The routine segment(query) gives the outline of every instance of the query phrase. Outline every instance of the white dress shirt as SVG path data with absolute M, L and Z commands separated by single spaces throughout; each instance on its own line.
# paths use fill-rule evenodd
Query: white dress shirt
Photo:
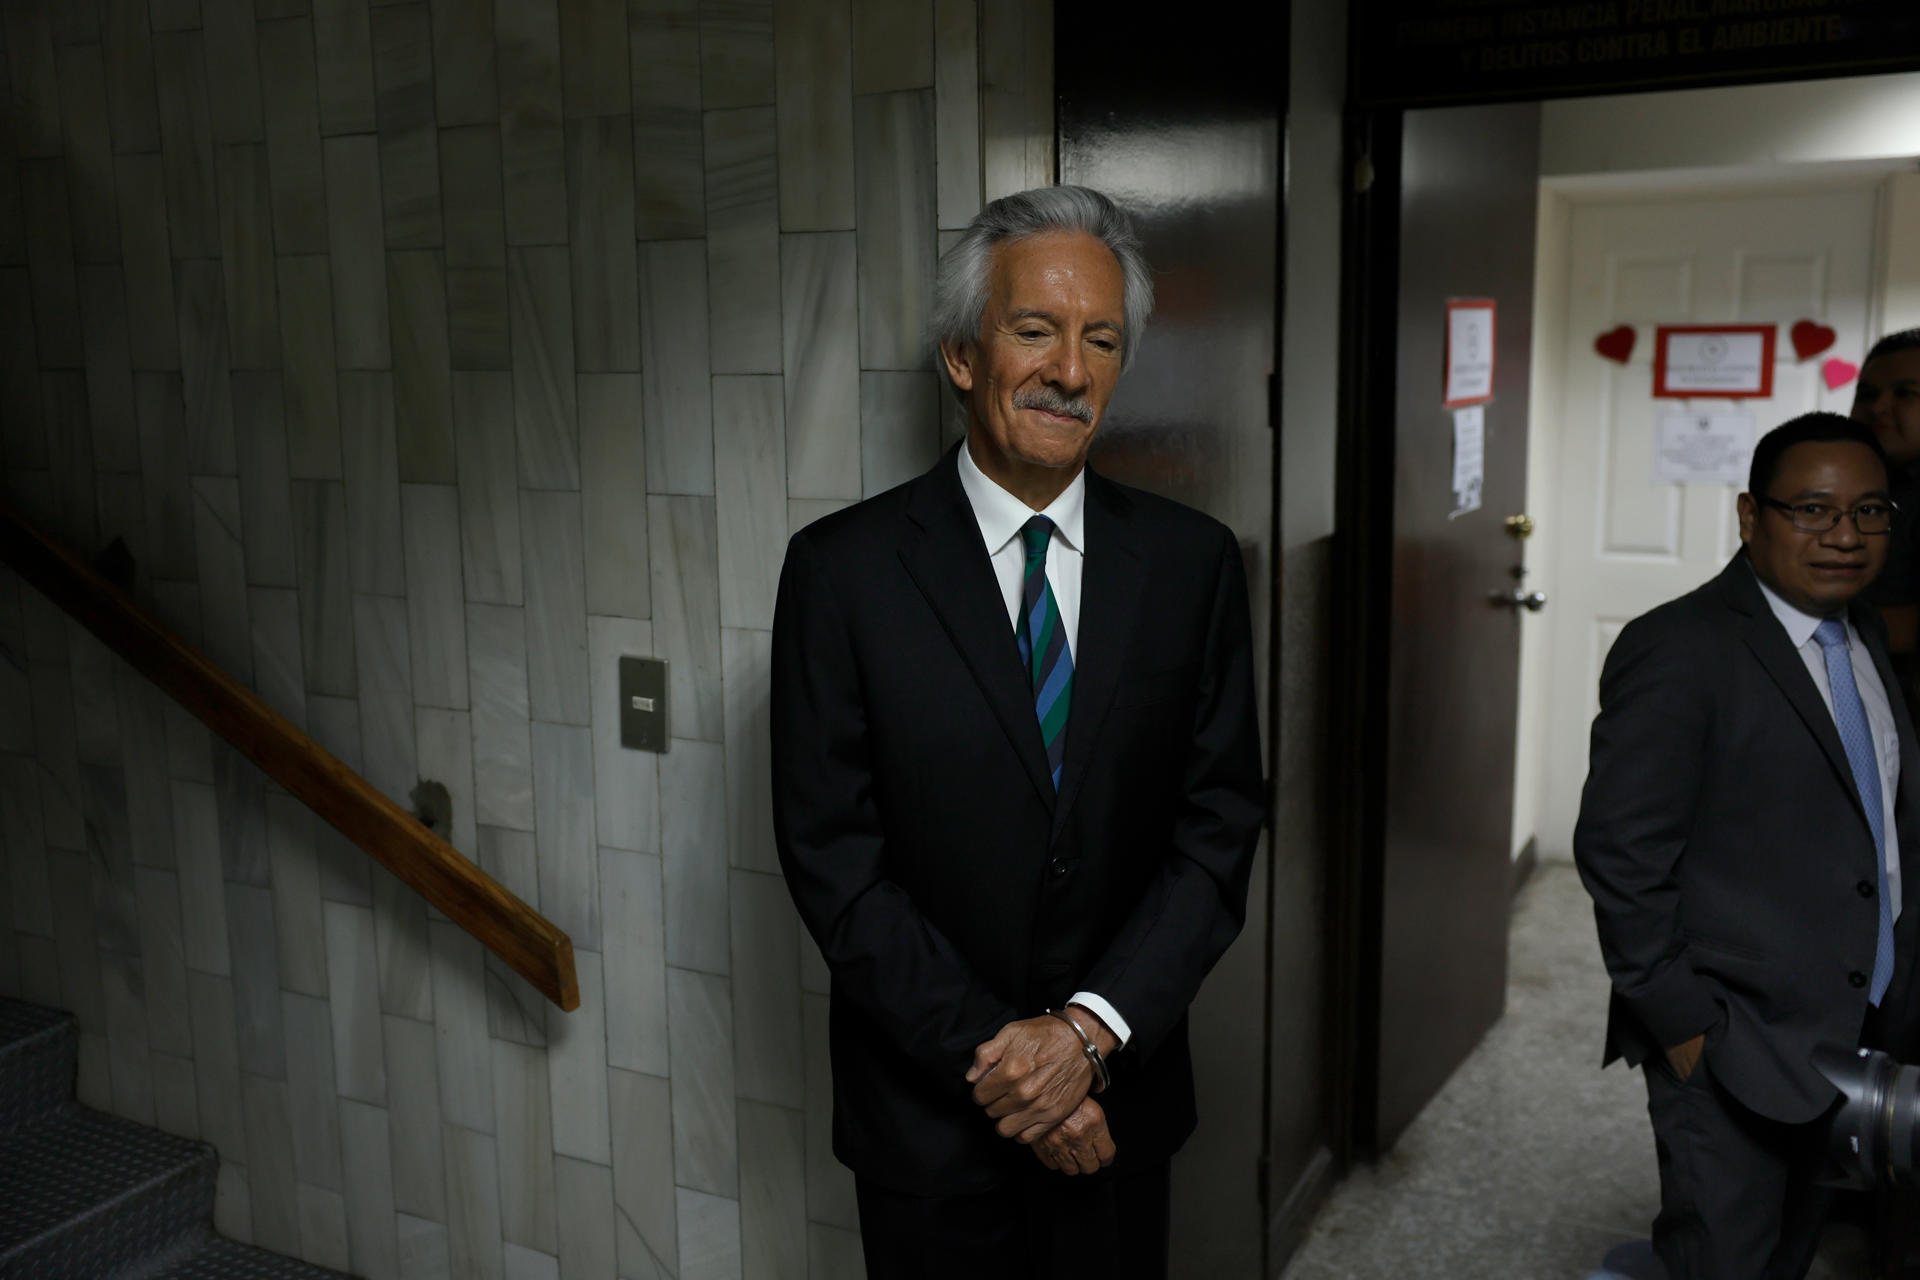
M 1077 662 L 1083 562 L 1085 553 L 1084 505 L 1086 484 L 1083 470 L 1049 506 L 1037 513 L 986 475 L 972 458 L 969 446 L 958 450 L 959 479 L 974 514 L 1006 607 L 1010 627 L 1018 630 L 1025 575 L 1025 550 L 1019 532 L 1036 513 L 1048 517 L 1056 527 L 1048 545 L 1045 571 L 1059 611 L 1069 653 Z M 1124 1048 L 1131 1030 L 1119 1013 L 1104 997 L 1084 991 L 1074 993 L 1069 1002 L 1086 1008 L 1102 1020 Z
M 1894 916 L 1897 920 L 1902 908 L 1900 863 L 1895 806 L 1900 776 L 1900 744 L 1896 724 L 1887 693 L 1870 654 L 1850 620 L 1846 628 L 1855 683 L 1867 717 L 1881 779 L 1882 818 L 1885 840 L 1886 882 Z M 1809 672 L 1831 716 L 1833 704 L 1824 651 L 1814 633 L 1824 619 L 1796 609 L 1755 576 L 1763 594 Z

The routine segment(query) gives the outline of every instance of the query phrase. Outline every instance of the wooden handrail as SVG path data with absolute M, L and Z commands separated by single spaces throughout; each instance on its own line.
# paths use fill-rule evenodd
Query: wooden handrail
M 567 935 L 342 762 L 19 513 L 0 504 L 0 559 L 208 726 L 252 759 L 263 771 L 491 950 L 563 1011 L 578 1008 L 579 998 L 573 948 Z

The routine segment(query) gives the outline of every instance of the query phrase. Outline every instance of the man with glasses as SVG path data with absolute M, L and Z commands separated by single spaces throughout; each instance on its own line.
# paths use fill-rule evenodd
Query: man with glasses
M 1805 1276 L 1814 1256 L 1831 1194 L 1816 1184 L 1824 1119 L 1839 1096 L 1809 1061 L 1818 1047 L 1908 1049 L 1915 1023 L 1910 997 L 1918 875 L 1901 876 L 1901 851 L 1920 848 L 1920 779 L 1906 778 L 1920 754 L 1888 661 L 1884 627 L 1859 598 L 1884 566 L 1893 514 L 1885 456 L 1871 429 L 1838 415 L 1814 413 L 1789 421 L 1760 440 L 1738 508 L 1742 549 L 1716 579 L 1624 627 L 1605 662 L 1574 854 L 1593 904 L 1613 991 L 1605 1060 L 1644 1064 L 1662 1188 L 1652 1243 L 1671 1280 L 1772 1280 Z

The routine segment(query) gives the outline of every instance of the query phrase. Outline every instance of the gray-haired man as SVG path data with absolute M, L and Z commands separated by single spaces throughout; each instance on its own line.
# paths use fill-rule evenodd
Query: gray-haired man
M 790 890 L 833 975 L 834 1152 L 855 1171 L 870 1278 L 1049 1273 L 1161 1277 L 1167 1266 L 1167 1163 L 1196 1123 L 1185 1014 L 1205 974 L 1239 931 L 1263 801 L 1246 590 L 1236 542 L 1225 527 L 1198 512 L 1103 479 L 1085 466 L 1094 434 L 1151 308 L 1151 278 L 1127 217 L 1097 191 L 1057 186 L 993 201 L 941 262 L 933 319 L 942 363 L 968 414 L 968 440 L 919 479 L 807 527 L 790 544 L 775 623 L 772 720 L 777 836 Z

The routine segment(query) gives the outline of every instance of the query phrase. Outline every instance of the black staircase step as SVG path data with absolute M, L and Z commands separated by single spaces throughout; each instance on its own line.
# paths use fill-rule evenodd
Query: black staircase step
M 204 1227 L 210 1216 L 218 1157 L 212 1148 L 74 1105 L 0 1140 L 0 1280 L 103 1277 L 166 1246 L 184 1234 Z
M 0 1136 L 35 1121 L 72 1100 L 77 1056 L 77 1027 L 72 1014 L 16 1001 L 0 999 Z
M 210 1236 L 204 1246 L 185 1259 L 153 1275 L 151 1280 L 345 1280 L 341 1273 L 245 1245 L 223 1237 Z

